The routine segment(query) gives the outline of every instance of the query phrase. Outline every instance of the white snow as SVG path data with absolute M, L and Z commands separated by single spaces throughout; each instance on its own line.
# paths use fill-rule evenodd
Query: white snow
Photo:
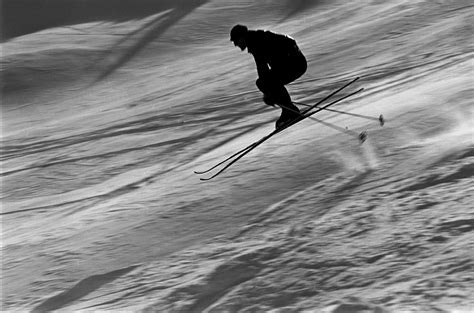
M 16 16 L 14 24 L 7 18 L 2 48 L 2 224 L 2 311 L 23 311 L 270 312 L 474 312 L 473 279 L 474 186 L 473 95 L 472 6 L 469 1 L 356 1 L 162 1 L 104 2 L 105 9 L 90 2 L 73 1 L 87 4 L 66 15 L 59 6 L 48 15 L 28 15 L 28 8 L 5 6 L 4 17 Z M 368 141 L 361 146 L 355 139 L 307 119 L 261 145 L 214 180 L 202 183 L 193 171 L 205 169 L 272 131 L 279 112 L 264 104 L 255 85 L 256 70 L 251 56 L 229 43 L 229 30 L 236 22 L 286 33 L 295 38 L 308 59 L 308 73 L 288 87 L 294 100 L 311 104 L 356 76 L 362 77 L 348 92 L 364 86 L 365 91 L 333 108 L 375 117 L 383 113 L 387 124 L 381 128 L 377 122 L 329 112 L 317 113 L 315 117 L 357 132 L 368 130 Z M 40 0 L 46 6 L 57 2 Z

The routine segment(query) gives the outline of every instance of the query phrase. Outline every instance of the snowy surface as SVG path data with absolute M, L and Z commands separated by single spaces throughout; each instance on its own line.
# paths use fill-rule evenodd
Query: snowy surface
M 6 311 L 57 311 L 230 312 L 474 312 L 474 250 L 473 31 L 474 19 L 472 2 L 467 0 L 257 1 L 104 1 L 102 7 L 93 1 L 68 1 L 76 9 L 69 11 L 50 0 L 34 14 L 5 0 L 6 25 L 2 50 L 2 244 L 2 309 Z M 318 113 L 315 117 L 358 132 L 368 129 L 369 139 L 362 145 L 355 139 L 308 119 L 266 142 L 213 181 L 201 182 L 193 170 L 205 169 L 271 131 L 279 112 L 263 104 L 255 85 L 256 72 L 252 57 L 229 43 L 228 30 L 238 22 L 253 28 L 267 28 L 294 36 L 310 64 L 306 75 L 288 87 L 295 101 L 312 103 L 356 76 L 362 77 L 348 92 L 364 86 L 365 91 L 334 107 L 358 114 L 387 118 L 383 128 L 374 121 L 327 112 Z

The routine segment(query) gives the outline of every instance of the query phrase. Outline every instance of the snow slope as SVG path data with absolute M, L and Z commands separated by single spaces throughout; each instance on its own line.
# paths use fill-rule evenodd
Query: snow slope
M 114 1 L 7 1 L 3 2 L 2 78 L 2 309 L 8 311 L 95 311 L 193 312 L 202 311 L 430 312 L 474 311 L 472 256 L 473 228 L 473 97 L 472 4 L 468 0 L 416 1 L 294 1 Z M 216 179 L 203 183 L 192 171 L 208 167 L 271 131 L 279 112 L 263 104 L 255 86 L 256 70 L 250 54 L 242 53 L 229 42 L 228 31 L 236 23 L 287 33 L 295 38 L 308 59 L 308 73 L 288 87 L 295 100 L 312 103 L 357 75 L 362 77 L 353 89 L 364 87 L 366 91 L 338 105 L 338 109 L 371 116 L 385 115 L 387 123 L 382 129 L 376 122 L 327 112 L 315 116 L 357 132 L 368 130 L 369 140 L 361 145 L 353 138 L 307 119 L 256 149 Z M 42 2 L 35 16 L 26 8 Z

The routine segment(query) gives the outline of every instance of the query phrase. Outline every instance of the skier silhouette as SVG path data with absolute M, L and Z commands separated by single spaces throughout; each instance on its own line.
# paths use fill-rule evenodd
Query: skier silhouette
M 279 128 L 298 117 L 300 111 L 293 103 L 285 85 L 295 80 L 303 75 L 307 68 L 307 63 L 305 57 L 300 50 L 293 38 L 282 34 L 277 34 L 270 31 L 260 30 L 249 30 L 247 26 L 238 24 L 231 29 L 230 36 L 230 40 L 243 51 L 247 49 L 248 53 L 252 54 L 255 60 L 258 74 L 258 78 L 256 81 L 257 88 L 263 93 L 263 101 L 267 104 L 273 106 L 278 105 L 283 109 L 280 117 L 276 122 L 276 128 Z

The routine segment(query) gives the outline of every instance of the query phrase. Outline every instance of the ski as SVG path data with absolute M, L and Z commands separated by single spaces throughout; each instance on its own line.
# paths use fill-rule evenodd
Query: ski
M 199 174 L 204 174 L 209 172 L 230 160 L 238 156 L 243 153 L 247 153 L 247 150 L 252 149 L 255 145 L 259 145 L 261 140 L 263 140 L 266 136 L 265 137 L 247 146 L 231 155 L 230 156 L 204 171 L 194 171 L 194 173 Z M 309 108 L 302 112 L 301 115 L 307 114 L 311 110 L 347 87 L 359 79 L 361 77 L 356 77 L 345 85 L 328 95 L 324 98 L 318 101 L 316 104 L 309 106 Z M 284 129 L 280 128 L 281 129 L 276 129 L 271 133 L 267 136 L 272 136 Z M 294 122 L 295 123 L 299 121 L 297 118 Z M 290 126 L 289 124 L 285 126 Z
M 209 180 L 216 177 L 244 156 L 261 144 L 272 137 L 276 134 L 293 125 L 316 113 L 321 111 L 323 109 L 320 109 L 307 114 L 302 117 L 298 118 L 294 121 L 273 132 L 266 136 L 249 146 L 238 154 L 238 156 L 236 155 L 234 159 L 213 175 L 207 178 L 200 178 L 200 180 L 205 181 Z M 364 87 L 352 93 L 347 95 L 342 98 L 329 103 L 326 107 L 337 103 L 364 90 Z M 365 141 L 366 137 L 359 137 L 361 141 Z
M 228 161 L 234 159 L 226 165 L 221 169 L 213 175 L 207 178 L 200 178 L 200 180 L 206 181 L 211 179 L 217 176 L 223 172 L 233 164 L 261 144 L 272 137 L 280 132 L 301 121 L 320 111 L 345 99 L 362 91 L 364 89 L 362 88 L 328 104 L 323 107 L 316 107 L 320 104 L 336 94 L 353 83 L 359 79 L 359 76 L 340 88 L 325 97 L 313 105 L 303 112 L 302 112 L 300 116 L 291 122 L 277 129 L 253 143 L 246 147 L 238 151 L 224 160 L 205 171 L 194 171 L 198 174 L 203 174 L 208 172 L 214 169 Z M 315 107 L 316 109 L 315 111 L 311 112 Z

